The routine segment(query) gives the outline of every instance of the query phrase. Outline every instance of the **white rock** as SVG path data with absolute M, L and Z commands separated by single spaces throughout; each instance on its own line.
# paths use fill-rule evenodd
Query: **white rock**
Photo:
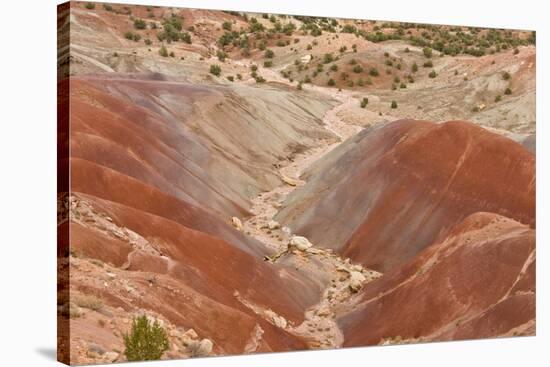
M 195 341 L 193 342 L 189 345 L 189 349 L 194 357 L 201 356 L 205 356 L 209 355 L 212 351 L 213 347 L 213 342 L 208 339 L 203 339 L 200 341 Z
M 272 220 L 268 222 L 268 227 L 270 230 L 274 230 L 280 228 L 280 226 L 279 222 L 275 221 L 276 220 Z
M 194 329 L 189 329 L 182 335 L 185 337 L 192 339 L 197 339 L 198 337 L 198 335 Z
M 302 236 L 298 236 L 294 235 L 290 240 L 290 245 L 296 247 L 299 251 L 304 251 L 313 246 L 309 241 L 308 239 Z
M 236 217 L 232 217 L 232 224 L 237 230 L 242 231 L 243 229 L 243 225 L 240 219 Z
M 351 271 L 350 274 L 350 282 L 349 286 L 350 288 L 353 292 L 357 292 L 362 286 L 363 282 L 367 279 L 365 277 L 362 273 L 355 271 Z

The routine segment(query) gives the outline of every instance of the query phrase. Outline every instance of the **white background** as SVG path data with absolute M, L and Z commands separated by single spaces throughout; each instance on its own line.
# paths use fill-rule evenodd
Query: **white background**
M 21 1 L 2 1 L 0 27 L 0 196 L 0 366 L 45 366 L 60 365 L 55 361 L 56 329 L 56 269 L 55 265 L 56 187 L 56 0 Z M 537 332 L 537 337 L 461 342 L 439 343 L 408 346 L 374 347 L 329 351 L 288 353 L 135 364 L 139 366 L 239 366 L 356 366 L 494 366 L 550 365 L 549 349 L 550 345 L 548 281 L 549 277 L 548 165 L 549 149 L 545 143 L 549 137 L 547 124 L 549 96 L 548 71 L 549 9 L 545 9 L 544 1 L 484 1 L 456 0 L 452 2 L 409 0 L 371 1 L 333 0 L 329 1 L 313 0 L 225 0 L 172 0 L 126 1 L 118 2 L 323 16 L 531 29 L 537 29 Z

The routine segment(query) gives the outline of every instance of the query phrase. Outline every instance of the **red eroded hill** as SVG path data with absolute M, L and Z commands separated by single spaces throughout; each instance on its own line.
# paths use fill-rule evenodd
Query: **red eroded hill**
M 309 183 L 297 190 L 287 199 L 286 206 L 278 215 L 278 220 L 292 228 L 294 232 L 307 236 L 313 243 L 338 250 L 342 254 L 369 267 L 384 272 L 401 264 L 432 243 L 452 226 L 472 213 L 485 211 L 497 213 L 535 227 L 535 156 L 519 144 L 468 122 L 454 121 L 438 124 L 424 121 L 400 120 L 379 128 L 364 131 L 336 149 L 306 173 Z
M 248 123 L 262 113 L 261 107 L 244 113 L 247 107 L 237 94 L 222 88 L 194 87 L 184 83 L 166 82 L 159 75 L 140 78 L 117 76 L 95 77 L 89 76 L 59 83 L 60 94 L 70 93 L 70 111 L 67 98 L 60 99 L 60 110 L 69 111 L 70 131 L 65 116 L 60 116 L 59 199 L 63 214 L 58 215 L 60 239 L 58 249 L 59 256 L 70 256 L 70 283 L 60 282 L 60 305 L 65 307 L 91 297 L 109 317 L 112 328 L 97 327 L 97 321 L 103 314 L 96 310 L 90 311 L 85 318 L 70 320 L 72 351 L 80 350 L 80 342 L 91 338 L 105 347 L 119 346 L 123 339 L 114 337 L 112 332 L 125 333 L 131 317 L 144 312 L 153 313 L 167 322 L 175 340 L 185 330 L 194 329 L 200 337 L 213 341 L 215 355 L 304 349 L 308 347 L 303 338 L 290 334 L 282 325 L 301 324 L 305 310 L 319 300 L 321 291 L 318 282 L 290 267 L 263 262 L 264 255 L 271 253 L 263 244 L 229 225 L 231 215 L 245 216 L 251 194 L 279 183 L 280 179 L 273 165 L 277 158 L 314 143 L 315 138 L 300 139 L 302 131 L 317 137 L 330 136 L 318 127 L 314 117 L 299 106 L 300 102 L 277 109 L 275 104 L 266 103 L 272 111 L 292 111 L 292 122 L 304 130 L 271 131 L 268 144 L 255 138 L 266 126 Z M 264 144 L 265 152 L 259 154 L 253 150 L 254 144 Z M 326 109 L 322 102 L 310 101 L 312 108 Z M 265 124 L 274 123 L 277 117 L 257 119 Z M 185 356 L 188 350 L 176 349 L 174 356 Z M 85 356 L 71 356 L 71 360 L 82 361 Z M 231 124 L 233 133 L 222 130 Z M 252 141 L 249 148 L 240 139 Z
M 445 238 L 420 253 L 411 261 L 387 273 L 381 278 L 369 284 L 360 292 L 358 304 L 353 311 L 339 317 L 339 322 L 345 334 L 345 346 L 373 345 L 382 342 L 450 340 L 534 334 L 535 314 L 535 231 L 527 226 L 507 218 L 491 213 L 475 213 L 454 227 Z

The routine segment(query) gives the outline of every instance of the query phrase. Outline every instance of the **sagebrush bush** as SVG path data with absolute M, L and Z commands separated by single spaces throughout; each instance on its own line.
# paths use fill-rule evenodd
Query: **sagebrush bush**
M 396 109 L 398 106 L 396 101 L 394 99 L 391 103 L 391 107 L 392 109 Z
M 147 25 L 145 21 L 141 19 L 135 19 L 134 22 L 134 28 L 141 30 L 146 29 L 146 25 Z
M 221 67 L 218 65 L 211 65 L 210 68 L 210 73 L 218 77 L 221 73 Z
M 159 50 L 159 55 L 163 57 L 168 57 L 169 54 L 165 46 L 163 44 Z
M 130 333 L 123 336 L 125 347 L 125 351 L 124 353 L 128 361 L 138 361 L 159 360 L 164 352 L 170 348 L 166 331 L 161 327 L 158 320 L 151 324 L 145 315 L 137 317 L 133 321 Z
M 360 106 L 362 107 L 360 108 L 365 108 L 368 104 L 368 99 L 369 98 L 365 97 L 361 100 Z

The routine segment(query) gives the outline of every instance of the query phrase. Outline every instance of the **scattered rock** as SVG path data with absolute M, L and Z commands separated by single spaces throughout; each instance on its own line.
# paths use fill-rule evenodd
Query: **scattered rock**
M 183 337 L 186 337 L 192 339 L 197 339 L 198 337 L 198 335 L 194 329 L 188 329 L 183 335 Z
M 213 344 L 211 340 L 207 339 L 203 339 L 199 341 L 194 341 L 190 344 L 188 349 L 193 357 L 207 356 L 211 353 L 213 348 Z
M 296 247 L 299 251 L 304 251 L 313 246 L 309 241 L 308 239 L 302 236 L 293 236 L 290 240 L 290 245 Z
M 96 344 L 92 343 L 91 342 L 88 346 L 88 354 L 104 355 L 107 352 L 102 347 Z
M 279 222 L 275 221 L 276 220 L 272 220 L 268 222 L 268 227 L 270 230 L 274 230 L 279 228 L 281 227 Z
M 364 275 L 361 273 L 356 271 L 352 271 L 351 273 L 350 271 L 350 282 L 349 287 L 352 292 L 356 292 L 361 288 L 363 283 L 366 279 Z
M 243 225 L 240 219 L 236 217 L 232 217 L 231 222 L 232 220 L 232 224 L 237 230 L 242 231 L 243 229 Z
M 288 177 L 282 174 L 281 173 L 281 177 L 282 181 L 291 186 L 296 186 L 300 184 L 301 182 L 301 181 L 294 179 Z
M 119 356 L 119 353 L 112 351 L 113 352 L 108 352 L 103 355 L 103 360 L 108 363 L 112 363 L 118 360 Z

